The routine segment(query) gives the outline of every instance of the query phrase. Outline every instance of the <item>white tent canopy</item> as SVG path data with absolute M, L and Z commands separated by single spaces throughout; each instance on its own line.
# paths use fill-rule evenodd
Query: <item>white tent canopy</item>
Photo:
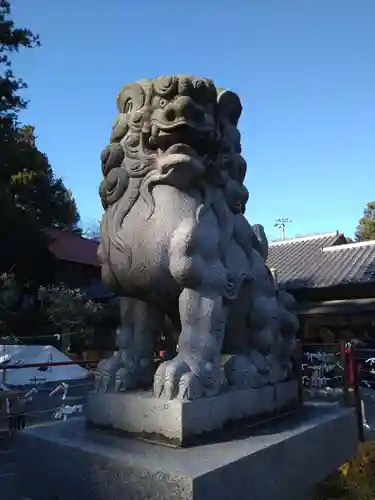
M 3 375 L 4 370 L 0 369 L 0 381 L 5 383 L 8 386 L 21 386 L 40 383 L 57 382 L 67 380 L 81 379 L 87 377 L 88 371 L 77 364 L 60 366 L 32 368 L 8 369 L 5 370 L 5 381 Z M 0 345 L 0 364 L 15 365 L 38 363 L 67 362 L 71 359 L 53 346 L 27 345 Z

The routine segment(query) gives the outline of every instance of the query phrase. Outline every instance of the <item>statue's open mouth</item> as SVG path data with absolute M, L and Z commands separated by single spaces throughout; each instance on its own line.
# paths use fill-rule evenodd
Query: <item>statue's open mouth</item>
M 209 138 L 208 134 L 195 129 L 189 126 L 180 126 L 167 130 L 163 130 L 153 125 L 150 140 L 150 146 L 158 150 L 159 155 L 164 155 L 181 154 L 198 158 L 206 157 L 209 149 Z

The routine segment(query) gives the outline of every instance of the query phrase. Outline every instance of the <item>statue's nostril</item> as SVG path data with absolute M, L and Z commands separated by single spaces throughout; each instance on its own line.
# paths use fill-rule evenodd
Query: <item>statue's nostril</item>
M 173 121 L 176 119 L 176 114 L 174 109 L 170 108 L 171 109 L 166 110 L 165 115 L 165 117 L 167 120 L 172 122 Z
M 193 117 L 195 122 L 198 123 L 202 123 L 204 120 L 205 115 L 203 111 L 204 110 L 198 109 L 200 108 L 195 108 L 194 113 L 193 112 L 194 116 Z

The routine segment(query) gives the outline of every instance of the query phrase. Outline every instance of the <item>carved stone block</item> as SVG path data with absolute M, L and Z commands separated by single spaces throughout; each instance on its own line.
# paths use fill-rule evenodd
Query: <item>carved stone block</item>
M 90 423 L 105 428 L 109 428 L 163 441 L 168 441 L 178 445 L 190 444 L 199 435 L 222 429 L 227 423 L 236 421 L 255 422 L 277 411 L 282 412 L 297 402 L 298 385 L 294 379 L 283 383 L 252 389 L 228 389 L 217 396 L 192 400 L 175 400 L 167 401 L 153 396 L 152 391 L 138 391 L 119 393 L 111 393 L 91 392 L 88 397 L 87 419 Z

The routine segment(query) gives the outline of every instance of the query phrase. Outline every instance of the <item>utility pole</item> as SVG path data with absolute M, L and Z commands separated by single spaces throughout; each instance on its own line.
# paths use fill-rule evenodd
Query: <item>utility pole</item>
M 275 222 L 274 227 L 278 227 L 278 228 L 281 232 L 281 239 L 284 240 L 285 240 L 285 230 L 286 224 L 290 223 L 293 221 L 288 218 L 284 217 L 278 217 Z

